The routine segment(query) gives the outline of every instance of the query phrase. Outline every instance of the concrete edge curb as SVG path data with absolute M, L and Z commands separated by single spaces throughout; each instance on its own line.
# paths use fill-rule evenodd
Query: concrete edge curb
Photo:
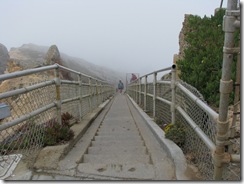
M 181 149 L 172 141 L 165 138 L 165 134 L 163 130 L 153 121 L 153 119 L 148 116 L 136 103 L 129 95 L 127 95 L 130 100 L 146 123 L 153 133 L 156 138 L 160 144 L 167 152 L 170 157 L 173 161 L 175 166 L 175 172 L 177 181 L 178 180 L 189 180 L 189 179 L 186 175 L 186 173 L 188 166 L 186 159 Z
M 42 149 L 38 155 L 36 160 L 33 166 L 34 169 L 39 171 L 44 169 L 45 170 L 55 169 L 56 168 L 59 161 L 60 160 L 66 156 L 71 149 L 84 134 L 94 120 L 101 112 L 105 107 L 111 101 L 112 97 L 111 97 L 101 104 L 94 110 L 86 115 L 84 117 L 81 124 L 75 124 L 70 128 L 75 131 L 75 135 L 73 139 L 67 143 L 63 145 L 49 146 L 46 147 Z M 53 156 L 54 160 L 50 160 L 49 157 L 45 159 L 44 160 L 43 155 L 50 155 L 48 154 L 53 154 Z

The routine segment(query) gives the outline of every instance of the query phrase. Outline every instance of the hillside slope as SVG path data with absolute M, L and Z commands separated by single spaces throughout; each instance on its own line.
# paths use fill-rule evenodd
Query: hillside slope
M 81 58 L 78 58 L 70 56 L 64 53 L 60 52 L 60 56 L 62 63 L 62 65 L 85 74 L 90 75 L 97 78 L 108 81 L 113 84 L 117 84 L 119 80 L 124 78 L 126 74 L 120 73 L 118 72 L 105 67 L 96 65 Z M 41 46 L 33 44 L 25 44 L 20 47 L 12 48 L 11 48 L 9 52 L 10 60 L 23 69 L 39 67 L 47 64 L 46 59 L 47 53 L 50 47 L 45 46 Z

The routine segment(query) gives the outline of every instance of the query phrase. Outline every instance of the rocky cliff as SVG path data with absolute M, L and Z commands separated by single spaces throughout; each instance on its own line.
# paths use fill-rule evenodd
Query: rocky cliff
M 49 65 L 56 63 L 93 77 L 108 81 L 116 86 L 120 79 L 124 78 L 123 74 L 104 67 L 93 64 L 81 58 L 72 57 L 60 52 L 57 46 L 53 45 L 49 47 L 44 46 L 40 46 L 33 44 L 25 44 L 20 47 L 16 48 L 11 48 L 9 53 L 4 45 L 0 44 L 0 74 L 7 73 L 11 73 L 17 71 Z M 48 75 L 42 74 L 34 74 L 25 77 L 21 77 L 4 81 L 0 81 L 0 93 L 16 89 L 30 85 L 45 80 L 49 80 Z M 70 79 L 74 77 L 73 75 L 68 72 L 61 71 L 61 78 Z
M 59 64 L 88 75 L 104 80 L 108 81 L 111 83 L 117 84 L 120 78 L 124 78 L 124 74 L 110 69 L 105 67 L 96 65 L 81 58 L 72 57 L 59 51 L 58 47 L 55 44 L 49 47 L 45 46 L 41 46 L 33 44 L 25 44 L 20 47 L 11 48 L 9 52 L 5 52 L 9 54 L 8 62 L 6 62 L 8 66 L 5 72 L 12 72 L 25 69 L 39 67 L 47 65 L 51 65 L 55 63 Z
M 176 60 L 184 58 L 184 49 L 186 49 L 188 45 L 188 44 L 185 39 L 185 34 L 190 31 L 191 31 L 188 25 L 188 19 L 190 15 L 191 14 L 185 14 L 183 23 L 182 24 L 182 28 L 179 34 L 179 52 L 176 57 Z

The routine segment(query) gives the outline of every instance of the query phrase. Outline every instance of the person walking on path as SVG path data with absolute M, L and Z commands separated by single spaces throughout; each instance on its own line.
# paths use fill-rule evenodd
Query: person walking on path
M 121 94 L 124 88 L 124 85 L 121 80 L 119 80 L 118 87 L 118 89 L 120 93 Z

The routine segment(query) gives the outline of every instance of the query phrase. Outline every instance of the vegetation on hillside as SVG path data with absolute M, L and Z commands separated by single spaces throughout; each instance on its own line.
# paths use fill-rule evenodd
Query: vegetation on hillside
M 221 77 L 221 73 L 223 58 L 224 34 L 222 27 L 225 10 L 221 9 L 214 16 L 208 17 L 204 16 L 203 18 L 196 16 L 190 15 L 187 24 L 188 30 L 185 34 L 185 41 L 187 42 L 187 46 L 184 50 L 184 58 L 177 62 L 180 72 L 180 77 L 182 80 L 195 87 L 201 92 L 207 102 L 212 105 L 218 106 L 219 102 L 219 86 Z M 233 79 L 235 79 L 235 63 L 233 65 Z M 238 42 L 238 38 L 239 32 L 236 32 L 236 43 Z M 234 63 L 236 62 L 236 57 L 234 57 Z

